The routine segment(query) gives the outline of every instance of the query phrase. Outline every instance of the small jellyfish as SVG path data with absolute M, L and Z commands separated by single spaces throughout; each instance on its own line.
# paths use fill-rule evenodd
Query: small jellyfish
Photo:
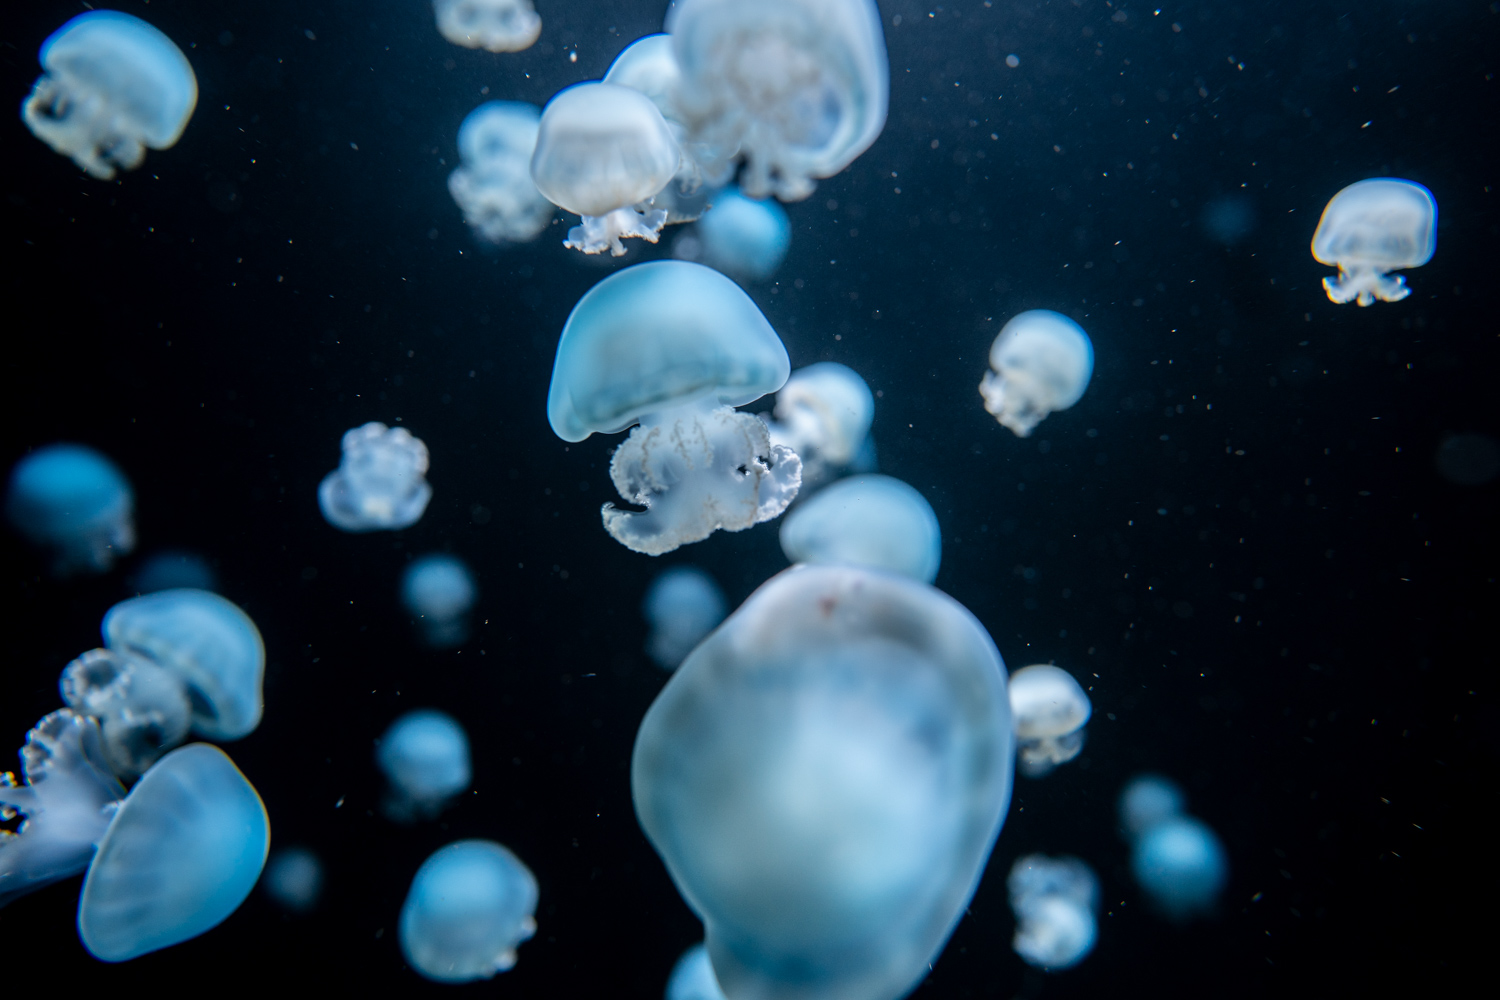
M 315 907 L 321 894 L 324 878 L 323 865 L 315 853 L 305 847 L 295 846 L 281 849 L 271 855 L 261 879 L 262 885 L 266 892 L 276 903 L 292 913 L 300 914 L 309 912 Z
M 699 246 L 697 259 L 742 281 L 766 281 L 772 276 L 785 258 L 791 239 L 791 226 L 785 211 L 776 201 L 749 199 L 731 187 L 712 196 L 712 207 L 697 221 L 696 236 Z
M 460 983 L 490 978 L 515 966 L 518 946 L 535 935 L 538 886 L 534 875 L 513 852 L 493 841 L 475 839 L 455 842 L 435 851 L 418 869 L 400 913 L 399 936 L 403 954 L 412 967 L 429 980 L 446 983 Z
M 803 566 L 786 570 L 763 585 L 682 663 L 645 715 L 633 751 L 631 784 L 638 820 L 687 903 L 704 922 L 712 968 L 726 996 L 786 1000 L 798 998 L 900 998 L 917 985 L 938 955 L 976 888 L 1009 803 L 1013 742 L 1003 663 L 985 629 L 958 602 L 915 580 L 849 567 Z
M 886 475 L 859 475 L 837 481 L 798 504 L 781 524 L 780 541 L 787 558 L 794 563 L 859 566 L 900 574 L 929 584 L 935 579 L 941 562 L 941 534 L 935 513 L 924 497 L 910 485 Z
M 129 589 L 138 594 L 147 594 L 170 589 L 191 589 L 213 591 L 219 589 L 217 574 L 207 560 L 193 552 L 165 550 L 153 554 L 142 561 L 129 578 Z
M 874 397 L 864 379 L 851 368 L 836 362 L 820 362 L 795 370 L 777 393 L 773 419 L 767 418 L 772 443 L 787 445 L 803 459 L 803 480 L 810 485 L 831 477 L 839 470 L 865 464 L 857 471 L 874 471 L 873 442 L 869 434 L 874 415 Z
M 700 943 L 686 950 L 674 966 L 666 987 L 665 1000 L 727 1000 L 716 979 L 705 945 Z
M 111 568 L 116 557 L 130 553 L 135 543 L 133 490 L 121 470 L 104 455 L 83 445 L 57 444 L 38 449 L 19 461 L 11 473 L 6 506 L 11 522 L 31 543 L 52 553 L 54 573 L 66 575 L 76 572 L 104 572 Z
M 1007 321 L 990 348 L 989 363 L 993 371 L 985 373 L 979 389 L 988 412 L 1018 436 L 1025 437 L 1051 413 L 1069 408 L 1082 397 L 1093 372 L 1094 354 L 1091 341 L 1079 325 L 1064 315 L 1048 310 L 1028 310 Z
M 415 524 L 422 516 L 432 495 L 432 488 L 425 478 L 429 463 L 428 451 L 424 443 L 403 427 L 389 428 L 383 423 L 372 421 L 345 433 L 342 440 L 343 454 L 339 468 L 323 479 L 318 490 L 319 505 L 326 520 L 335 527 L 347 532 L 398 530 Z
M 1073 676 L 1061 668 L 1048 664 L 1036 664 L 1019 669 L 1011 675 L 1008 687 L 1012 712 L 1016 728 L 1018 769 L 1028 777 L 1040 778 L 1059 765 L 1075 758 L 1081 751 L 1085 737 L 1084 728 L 1091 714 L 1091 701 Z
M 722 591 L 709 574 L 693 566 L 678 566 L 663 571 L 652 583 L 643 602 L 643 613 L 652 627 L 646 648 L 652 659 L 665 670 L 675 669 L 698 642 L 723 620 L 728 610 Z
M 555 95 L 543 111 L 530 173 L 538 190 L 553 203 L 581 217 L 581 225 L 570 229 L 565 245 L 591 255 L 609 249 L 614 257 L 625 254 L 623 238 L 640 237 L 654 244 L 667 219 L 667 211 L 650 207 L 650 201 L 677 173 L 682 155 L 677 143 L 656 105 L 640 91 L 610 83 L 586 82 L 568 88 Z
M 548 227 L 556 208 L 537 189 L 531 177 L 530 164 L 539 131 L 540 111 L 534 104 L 509 101 L 491 101 L 479 106 L 465 118 L 456 137 L 462 163 L 448 178 L 449 191 L 464 215 L 466 222 L 480 239 L 495 244 L 530 241 Z
M 772 444 L 762 421 L 732 409 L 782 387 L 790 368 L 784 345 L 751 299 L 728 278 L 704 266 L 681 261 L 656 261 L 624 268 L 595 285 L 575 306 L 559 341 L 548 400 L 548 420 L 558 437 L 573 443 L 597 433 L 616 433 L 639 423 L 613 455 L 609 474 L 622 499 L 647 509 L 637 513 L 606 503 L 601 512 L 606 530 L 622 544 L 638 552 L 657 556 L 721 530 L 739 531 L 782 514 L 799 489 L 801 462 L 789 448 Z
M 1367 307 L 1377 301 L 1397 302 L 1411 294 L 1403 276 L 1388 273 L 1395 270 L 1422 266 L 1432 258 L 1436 244 L 1437 205 L 1430 191 L 1420 183 L 1394 178 L 1374 178 L 1354 183 L 1338 192 L 1326 205 L 1312 239 L 1312 255 L 1320 263 L 1339 267 L 1338 277 L 1325 277 L 1322 282 L 1329 299 L 1338 305 L 1353 301 Z
M 458 794 L 468 788 L 471 778 L 470 750 L 466 733 L 458 721 L 441 711 L 423 709 L 409 712 L 394 721 L 377 743 L 376 762 L 390 784 L 384 810 L 391 819 L 402 822 L 434 817 Z
M 96 178 L 110 180 L 119 168 L 134 169 L 142 162 L 146 147 L 161 150 L 174 146 L 192 116 L 197 100 L 197 80 L 185 55 L 167 36 L 143 20 L 119 11 L 97 10 L 75 16 L 45 40 L 38 56 L 45 71 L 22 106 L 22 118 L 32 133 Z
M 1098 881 L 1090 867 L 1076 858 L 1050 858 L 1040 853 L 1017 858 L 1007 878 L 1011 906 L 1018 921 L 1012 948 L 1028 964 L 1050 971 L 1059 971 L 1077 965 L 1093 949 L 1097 935 Z
M 435 648 L 454 648 L 466 641 L 469 631 L 468 614 L 476 600 L 477 590 L 472 575 L 462 560 L 447 554 L 430 554 L 414 561 L 404 571 L 401 582 L 401 600 L 407 611 L 418 619 L 426 642 Z
M 1146 774 L 1137 777 L 1127 784 L 1120 797 L 1119 808 L 1121 823 L 1129 837 L 1136 837 L 1165 820 L 1182 814 L 1186 804 L 1185 795 L 1176 783 L 1159 775 Z
M 1132 840 L 1131 867 L 1133 876 L 1156 908 L 1169 918 L 1180 921 L 1211 912 L 1228 879 L 1228 859 L 1221 841 L 1205 823 L 1183 813 L 1185 801 L 1180 789 L 1171 781 L 1150 774 L 1131 780 L 1120 797 L 1120 820 Z
M 185 685 L 175 674 L 147 660 L 105 649 L 96 649 L 85 653 L 65 667 L 59 682 L 64 702 L 78 713 L 98 720 L 104 755 L 115 775 L 131 779 L 145 772 L 164 753 L 182 743 L 189 732 L 192 711 Z
M 530 0 L 432 0 L 439 31 L 451 43 L 473 49 L 482 49 L 495 53 L 524 51 L 536 41 L 542 29 L 542 21 Z

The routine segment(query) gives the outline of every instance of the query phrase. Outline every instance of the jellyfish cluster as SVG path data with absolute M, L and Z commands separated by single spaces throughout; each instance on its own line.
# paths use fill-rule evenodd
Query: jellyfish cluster
M 1096 943 L 1099 888 L 1097 877 L 1087 864 L 1073 857 L 1051 858 L 1041 853 L 1017 858 L 1007 878 L 1010 903 L 1018 923 L 1011 947 L 1027 964 L 1049 971 L 1060 971 L 1075 966 L 1087 956 Z
M 1173 920 L 1181 921 L 1211 913 L 1228 879 L 1228 861 L 1222 842 L 1208 825 L 1185 812 L 1185 794 L 1168 778 L 1147 774 L 1133 779 L 1121 793 L 1119 804 L 1120 823 L 1131 842 L 1130 872 L 1155 908 Z
M 347 532 L 398 530 L 415 524 L 425 511 L 433 491 L 425 478 L 430 459 L 426 445 L 403 427 L 392 427 L 373 421 L 345 432 L 342 441 L 342 457 L 339 467 L 323 479 L 318 490 L 318 503 L 328 524 Z
M 522 243 L 533 239 L 549 226 L 555 211 L 554 205 L 543 196 L 531 179 L 530 164 L 537 143 L 541 109 L 525 102 L 489 101 L 476 108 L 464 120 L 458 132 L 457 142 L 462 164 L 449 175 L 449 192 L 478 238 L 490 244 Z
M 1091 701 L 1074 677 L 1063 669 L 1050 664 L 1037 664 L 1018 669 L 1010 676 L 1009 691 L 1017 738 L 1017 765 L 1022 774 L 1035 778 L 1043 776 L 1059 765 L 1075 758 L 1082 750 L 1085 734 L 1084 728 L 1092 712 Z
M 58 575 L 106 572 L 117 558 L 129 554 L 135 546 L 134 493 L 126 476 L 110 459 L 93 449 L 77 444 L 56 444 L 37 449 L 17 463 L 11 473 L 6 496 L 6 513 L 15 529 L 36 547 L 50 554 L 52 571 Z
M 692 649 L 726 617 L 727 605 L 722 591 L 710 575 L 697 567 L 679 566 L 665 570 L 657 576 L 647 591 L 641 608 L 650 626 L 647 649 L 651 659 L 664 669 L 674 670 Z

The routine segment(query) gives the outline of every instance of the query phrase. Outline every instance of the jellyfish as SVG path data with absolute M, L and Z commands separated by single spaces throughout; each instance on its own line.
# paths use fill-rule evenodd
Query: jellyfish
M 1038 778 L 1079 755 L 1084 742 L 1084 728 L 1091 714 L 1091 700 L 1070 673 L 1047 663 L 1020 668 L 1011 675 L 1008 690 L 1016 730 L 1018 767 L 1027 777 Z
M 347 532 L 402 529 L 416 523 L 422 517 L 433 492 L 425 477 L 429 464 L 428 451 L 424 443 L 403 427 L 389 428 L 383 423 L 372 421 L 345 433 L 342 440 L 343 454 L 339 468 L 324 478 L 318 490 L 319 505 L 326 520 L 335 527 Z
M 90 953 L 103 961 L 120 962 L 178 944 L 211 930 L 234 912 L 254 888 L 266 860 L 270 836 L 269 820 L 258 793 L 225 753 L 210 744 L 195 743 L 174 750 L 149 769 L 124 800 L 104 836 L 85 879 L 78 910 L 78 934 Z
M 1051 413 L 1069 408 L 1082 397 L 1092 374 L 1094 359 L 1092 343 L 1080 326 L 1062 314 L 1047 310 L 1031 310 L 1020 313 L 1005 324 L 990 348 L 989 363 L 993 371 L 985 373 L 979 390 L 985 402 L 985 409 L 1019 437 L 1025 437 Z
M 689 906 L 704 922 L 713 971 L 727 996 L 785 1000 L 894 1000 L 916 987 L 941 950 L 977 886 L 1008 806 L 1013 745 L 1004 666 L 988 634 L 966 609 L 939 591 L 908 578 L 852 567 L 798 566 L 767 581 L 682 663 L 644 716 L 633 751 L 631 783 L 638 820 Z
M 652 583 L 643 602 L 643 613 L 652 627 L 646 648 L 652 659 L 665 670 L 675 669 L 698 642 L 724 619 L 727 609 L 724 594 L 709 574 L 693 566 L 678 566 L 663 571 Z
M 475 601 L 477 592 L 472 575 L 462 560 L 447 554 L 431 554 L 414 561 L 406 568 L 401 581 L 401 600 L 407 611 L 418 618 L 426 642 L 436 648 L 453 648 L 467 640 L 469 629 L 468 615 Z
M 177 142 L 193 113 L 197 98 L 197 80 L 185 55 L 164 33 L 137 17 L 117 11 L 95 10 L 73 17 L 44 41 L 38 57 L 44 69 L 22 107 L 22 118 L 33 134 L 97 179 L 112 180 L 118 168 L 133 169 L 141 164 L 146 148 L 167 149 Z
M 52 570 L 60 576 L 77 572 L 104 572 L 111 568 L 116 557 L 130 553 L 136 541 L 133 519 L 134 497 L 129 481 L 115 464 L 98 452 L 80 444 L 55 444 L 38 449 L 18 462 L 11 474 L 6 503 L 9 520 L 28 541 L 52 554 Z
M 551 202 L 582 217 L 580 226 L 571 228 L 564 245 L 592 255 L 609 249 L 614 257 L 626 253 L 621 239 L 639 237 L 654 243 L 668 216 L 665 210 L 651 208 L 648 202 L 670 182 L 680 166 L 680 148 L 654 102 L 636 90 L 610 83 L 586 82 L 568 88 L 555 95 L 544 109 L 530 172 L 537 188 Z
M 935 580 L 941 561 L 941 534 L 935 513 L 924 497 L 910 485 L 888 476 L 875 474 L 849 477 L 836 482 L 801 502 L 781 523 L 780 541 L 787 558 L 795 563 L 861 566 L 907 576 L 927 584 Z
M 525 242 L 537 237 L 550 224 L 556 208 L 538 191 L 529 171 L 539 129 L 540 110 L 530 103 L 507 101 L 489 101 L 472 111 L 461 125 L 457 140 L 462 163 L 448 178 L 449 191 L 477 236 L 490 243 Z
M 164 550 L 147 557 L 131 575 L 129 583 L 130 590 L 138 594 L 146 594 L 169 589 L 191 589 L 213 591 L 218 589 L 217 575 L 207 560 L 191 551 Z
M 311 911 L 316 905 L 321 893 L 324 879 L 323 866 L 317 855 L 308 848 L 295 846 L 279 850 L 271 855 L 261 879 L 265 892 L 279 905 L 292 913 L 301 914 Z
M 792 450 L 770 442 L 764 423 L 735 409 L 779 388 L 786 380 L 790 364 L 782 342 L 750 298 L 728 278 L 704 266 L 680 261 L 655 261 L 622 269 L 595 285 L 574 307 L 559 342 L 548 399 L 549 423 L 563 441 L 578 442 L 595 433 L 616 433 L 639 423 L 613 455 L 609 474 L 621 498 L 647 509 L 635 513 L 606 502 L 601 512 L 605 528 L 616 540 L 635 551 L 656 556 L 707 537 L 717 529 L 738 531 L 780 515 L 798 492 L 801 462 Z
M 700 943 L 686 950 L 674 966 L 667 984 L 665 1000 L 727 1000 L 718 984 L 704 944 Z
M 115 774 L 131 779 L 145 772 L 164 753 L 184 742 L 190 727 L 192 711 L 185 685 L 175 674 L 147 660 L 105 649 L 95 649 L 81 655 L 65 668 L 59 681 L 64 702 L 78 713 L 98 720 L 104 757 Z
M 1129 837 L 1137 837 L 1153 826 L 1183 813 L 1186 803 L 1185 795 L 1176 783 L 1160 775 L 1144 774 L 1131 780 L 1121 794 L 1119 805 L 1121 824 Z
M 461 983 L 490 978 L 515 966 L 517 946 L 534 936 L 538 886 L 534 875 L 514 853 L 494 841 L 473 839 L 455 842 L 435 851 L 418 869 L 400 913 L 399 936 L 403 954 L 412 967 L 429 980 L 446 983 Z
M 1374 178 L 1357 182 L 1339 191 L 1326 205 L 1312 239 L 1312 254 L 1319 263 L 1339 267 L 1339 276 L 1322 279 L 1328 298 L 1339 305 L 1353 301 L 1367 307 L 1377 300 L 1395 302 L 1411 294 L 1403 276 L 1388 273 L 1396 270 L 1423 266 L 1435 254 L 1437 206 L 1429 189 L 1413 181 L 1391 178 Z
M 432 0 L 439 31 L 451 43 L 473 49 L 483 49 L 493 53 L 522 51 L 530 47 L 540 35 L 542 22 L 531 0 Z
M 1018 921 L 1012 948 L 1028 964 L 1050 971 L 1059 971 L 1077 965 L 1093 949 L 1097 935 L 1096 911 L 1098 907 L 1099 889 L 1097 878 L 1087 864 L 1075 858 L 1050 858 L 1040 853 L 1017 858 L 1007 878 L 1011 906 Z
M 803 483 L 812 485 L 831 477 L 839 470 L 852 467 L 860 471 L 874 471 L 873 442 L 869 434 L 874 414 L 874 397 L 864 379 L 852 369 L 836 362 L 820 362 L 794 371 L 777 394 L 773 419 L 765 414 L 772 443 L 785 445 L 803 458 Z
M 802 200 L 815 189 L 815 180 L 839 173 L 875 141 L 884 126 L 888 102 L 889 74 L 879 13 L 873 0 L 805 0 L 801 2 L 745 3 L 740 0 L 684 0 L 669 11 L 666 22 L 681 75 L 675 99 L 691 142 L 728 158 L 743 157 L 740 187 L 752 199 L 775 195 L 784 201 Z
M 1184 813 L 1185 799 L 1180 789 L 1167 779 L 1147 774 L 1130 781 L 1120 799 L 1121 822 L 1132 841 L 1131 872 L 1154 906 L 1168 918 L 1180 921 L 1211 912 L 1228 879 L 1227 855 L 1218 837 L 1203 821 Z
M 775 201 L 750 199 L 731 188 L 713 195 L 711 209 L 702 216 L 696 228 L 696 259 L 743 281 L 766 281 L 773 275 L 784 259 L 791 240 L 791 226 L 784 209 Z
M 384 809 L 391 819 L 404 822 L 436 816 L 456 795 L 468 788 L 471 778 L 470 752 L 466 732 L 457 720 L 438 710 L 424 709 L 409 712 L 394 721 L 377 743 L 376 762 L 390 783 Z

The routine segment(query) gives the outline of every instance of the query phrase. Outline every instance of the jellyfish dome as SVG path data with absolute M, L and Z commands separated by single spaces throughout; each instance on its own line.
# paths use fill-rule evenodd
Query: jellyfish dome
M 665 1000 L 727 1000 L 716 979 L 705 946 L 700 943 L 689 948 L 679 959 L 672 970 L 665 992 Z
M 864 379 L 852 369 L 836 362 L 820 362 L 795 370 L 777 394 L 773 420 L 768 423 L 772 442 L 784 444 L 804 459 L 804 481 L 812 483 L 825 479 L 839 469 L 859 465 L 864 454 L 870 453 L 869 467 L 860 471 L 873 471 L 873 446 L 869 433 L 874 414 L 874 397 Z
M 818 491 L 798 505 L 782 522 L 780 537 L 784 554 L 794 563 L 861 566 L 907 576 L 927 584 L 935 580 L 941 561 L 941 533 L 933 508 L 915 488 L 892 477 L 874 474 L 849 477 Z
M 414 561 L 404 571 L 401 582 L 401 600 L 407 611 L 417 617 L 427 643 L 436 648 L 450 648 L 460 645 L 467 639 L 469 628 L 467 617 L 476 599 L 477 589 L 471 573 L 463 561 L 451 555 L 431 554 Z
M 439 31 L 451 43 L 473 49 L 483 49 L 494 53 L 522 51 L 530 47 L 541 34 L 542 21 L 530 0 L 432 0 Z
M 311 911 L 316 905 L 321 894 L 324 878 L 323 865 L 315 853 L 305 847 L 295 846 L 279 850 L 270 857 L 261 880 L 266 893 L 279 905 L 290 912 L 299 914 Z
M 117 776 L 133 778 L 145 772 L 164 753 L 184 742 L 190 729 L 192 710 L 185 685 L 175 674 L 147 660 L 105 649 L 94 649 L 73 660 L 63 671 L 59 685 L 64 701 L 78 713 L 98 720 L 104 756 Z
M 436 816 L 453 797 L 468 788 L 471 778 L 470 752 L 466 733 L 457 720 L 439 710 L 423 709 L 406 713 L 392 724 L 378 742 L 376 761 L 390 785 L 385 807 L 389 818 L 402 822 Z
M 1340 190 L 1326 205 L 1312 239 L 1312 255 L 1320 263 L 1339 267 L 1338 277 L 1325 277 L 1322 282 L 1329 299 L 1338 305 L 1353 301 L 1367 307 L 1377 301 L 1397 302 L 1411 294 L 1403 276 L 1388 273 L 1396 270 L 1422 266 L 1431 259 L 1436 249 L 1437 206 L 1431 191 L 1417 182 L 1392 178 L 1369 178 Z
M 1036 664 L 1019 669 L 1011 675 L 1008 688 L 1016 730 L 1018 768 L 1029 777 L 1041 777 L 1057 766 L 1075 758 L 1084 744 L 1084 728 L 1091 714 L 1091 702 L 1081 686 L 1067 671 L 1050 664 Z
M 1050 413 L 1069 408 L 1081 398 L 1093 373 L 1094 357 L 1092 343 L 1080 326 L 1064 315 L 1048 310 L 1031 310 L 1019 314 L 1006 323 L 991 346 L 989 360 L 992 371 L 985 374 L 979 388 L 987 411 L 1019 437 L 1026 437 Z
M 594 286 L 576 305 L 560 337 L 548 399 L 548 418 L 556 435 L 573 443 L 596 433 L 616 433 L 639 423 L 613 455 L 609 474 L 622 499 L 647 509 L 638 513 L 603 505 L 603 525 L 616 540 L 638 552 L 655 556 L 703 539 L 718 529 L 739 531 L 782 514 L 800 486 L 801 462 L 791 449 L 771 443 L 763 422 L 732 409 L 782 387 L 790 368 L 784 345 L 751 299 L 732 280 L 704 266 L 682 261 L 655 261 L 622 269 Z
M 1191 816 L 1174 816 L 1150 827 L 1134 841 L 1131 857 L 1131 870 L 1138 883 L 1158 908 L 1171 918 L 1182 919 L 1211 911 L 1227 880 L 1228 868 L 1225 851 L 1217 836 L 1206 824 Z
M 1176 783 L 1159 775 L 1139 775 L 1128 783 L 1120 796 L 1119 809 L 1121 824 L 1129 836 L 1136 837 L 1162 822 L 1183 814 L 1186 803 L 1185 795 Z
M 54 444 L 36 450 L 17 463 L 11 474 L 7 495 L 7 514 L 17 530 L 33 544 L 52 553 L 54 571 L 62 576 L 75 572 L 104 572 L 111 568 L 116 557 L 130 553 L 136 541 L 133 519 L 134 497 L 129 481 L 115 464 L 94 449 L 74 444 Z
M 711 209 L 698 221 L 697 234 L 700 244 L 700 260 L 741 280 L 766 281 L 772 276 L 785 258 L 791 239 L 791 226 L 785 211 L 776 201 L 751 199 L 731 188 L 714 195 Z
M 450 844 L 433 853 L 417 871 L 400 914 L 399 935 L 403 956 L 421 975 L 436 982 L 457 983 L 486 979 L 515 967 L 518 945 L 534 936 L 538 886 L 532 873 L 508 848 L 489 840 L 465 840 Z
M 321 482 L 318 493 L 319 505 L 326 520 L 335 527 L 348 532 L 403 529 L 416 523 L 425 511 L 433 491 L 425 478 L 429 463 L 428 451 L 424 443 L 403 427 L 389 428 L 381 422 L 370 422 L 345 433 L 342 440 L 343 455 L 339 467 Z
M 693 566 L 678 566 L 663 571 L 652 583 L 643 602 L 643 613 L 652 627 L 646 648 L 652 659 L 665 670 L 675 669 L 698 642 L 723 620 L 728 610 L 723 592 L 708 573 Z
M 712 967 L 726 995 L 781 1000 L 896 1000 L 917 985 L 941 950 L 977 886 L 1009 803 L 1013 742 L 1003 664 L 985 629 L 957 601 L 908 578 L 848 567 L 804 566 L 786 570 L 763 585 L 683 662 L 649 709 L 637 734 L 630 775 L 637 818 L 689 906 L 704 922 Z
M 195 553 L 184 551 L 167 550 L 155 553 L 145 559 L 130 576 L 129 587 L 136 594 L 146 594 L 169 589 L 191 589 L 213 591 L 218 589 L 217 574 L 207 560 Z
M 1017 858 L 1007 879 L 1011 906 L 1018 920 L 1012 948 L 1028 964 L 1050 971 L 1059 971 L 1079 964 L 1093 948 L 1097 937 L 1098 880 L 1088 865 L 1075 858 L 1050 858 L 1040 853 Z
M 556 209 L 537 189 L 529 171 L 539 129 L 540 109 L 525 102 L 493 101 L 481 105 L 466 117 L 457 136 L 462 163 L 448 178 L 449 191 L 479 239 L 492 243 L 526 242 L 538 236 L 550 223 Z

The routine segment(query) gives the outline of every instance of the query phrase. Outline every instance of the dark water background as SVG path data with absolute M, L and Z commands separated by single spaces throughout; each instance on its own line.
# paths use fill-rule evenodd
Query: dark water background
M 799 366 L 826 359 L 853 365 L 880 394 L 874 428 L 883 470 L 916 485 L 934 504 L 946 538 L 939 586 L 975 611 L 1012 667 L 1053 659 L 1092 685 L 1095 715 L 1083 757 L 1039 783 L 1022 779 L 983 885 L 918 997 L 1288 994 L 1415 982 L 1451 990 L 1494 931 L 1495 666 L 1497 486 L 1458 487 L 1437 476 L 1432 458 L 1446 433 L 1496 430 L 1494 140 L 1500 18 L 1493 3 L 1198 2 L 1157 8 L 1096 0 L 919 6 L 881 3 L 891 63 L 891 118 L 874 148 L 790 211 L 796 235 L 776 285 L 751 289 Z M 445 189 L 459 121 L 484 98 L 544 100 L 565 84 L 600 76 L 625 43 L 661 27 L 663 3 L 538 0 L 545 31 L 531 51 L 498 57 L 445 43 L 425 2 L 130 2 L 115 5 L 155 23 L 188 52 L 202 93 L 183 140 L 115 183 L 92 181 L 4 116 L 4 343 L 0 462 L 59 438 L 90 443 L 118 460 L 136 484 L 142 552 L 184 546 L 211 556 L 226 594 L 256 618 L 268 646 L 265 722 L 229 751 L 267 801 L 275 845 L 308 844 L 328 866 L 324 901 L 311 917 L 285 917 L 259 892 L 213 933 L 119 967 L 92 961 L 73 932 L 77 879 L 0 909 L 8 988 L 66 974 L 74 990 L 135 986 L 232 993 L 262 986 L 439 992 L 402 964 L 394 924 L 412 874 L 429 852 L 458 837 L 492 837 L 514 848 L 540 879 L 539 931 L 512 972 L 461 991 L 513 997 L 659 996 L 676 955 L 702 935 L 634 821 L 626 771 L 636 725 L 665 678 L 644 656 L 639 597 L 664 563 L 702 564 L 737 602 L 784 564 L 773 523 L 650 560 L 612 543 L 597 523 L 613 437 L 566 446 L 549 432 L 543 407 L 557 333 L 579 295 L 618 264 L 563 250 L 561 224 L 530 246 L 495 254 L 476 247 Z M 1366 309 L 1328 303 L 1307 246 L 1322 205 L 1343 185 L 1384 174 L 1427 184 L 1441 206 L 1437 257 L 1409 275 L 1411 298 Z M 99 617 L 126 593 L 125 573 L 56 583 L 9 533 L 0 544 L 4 657 L 0 733 L 7 757 L 37 718 L 58 706 L 57 672 L 96 641 Z M 1181 929 L 1150 915 L 1129 878 L 1112 804 L 1126 778 L 1146 768 L 1174 775 L 1227 845 L 1233 873 L 1217 917 Z M 976 390 L 990 340 L 1010 314 L 1039 306 L 1068 312 L 1095 340 L 1098 368 L 1084 400 L 1020 441 L 986 415 Z M 434 500 L 419 525 L 397 534 L 343 535 L 320 518 L 314 494 L 349 426 L 398 418 L 430 446 Z M 1100 872 L 1105 900 L 1098 947 L 1078 970 L 1046 978 L 1014 957 L 1004 877 L 1015 856 L 1037 850 L 1081 855 Z M 443 707 L 469 728 L 476 789 L 436 822 L 402 829 L 381 818 L 371 742 L 400 711 Z M 395 599 L 401 566 L 433 548 L 458 553 L 477 571 L 481 627 L 459 652 L 424 651 Z M 35 49 L 79 4 L 8 4 L 0 22 L 3 92 L 18 106 L 37 73 Z M 1255 228 L 1230 249 L 1205 235 L 1204 206 L 1227 195 L 1252 205 Z

